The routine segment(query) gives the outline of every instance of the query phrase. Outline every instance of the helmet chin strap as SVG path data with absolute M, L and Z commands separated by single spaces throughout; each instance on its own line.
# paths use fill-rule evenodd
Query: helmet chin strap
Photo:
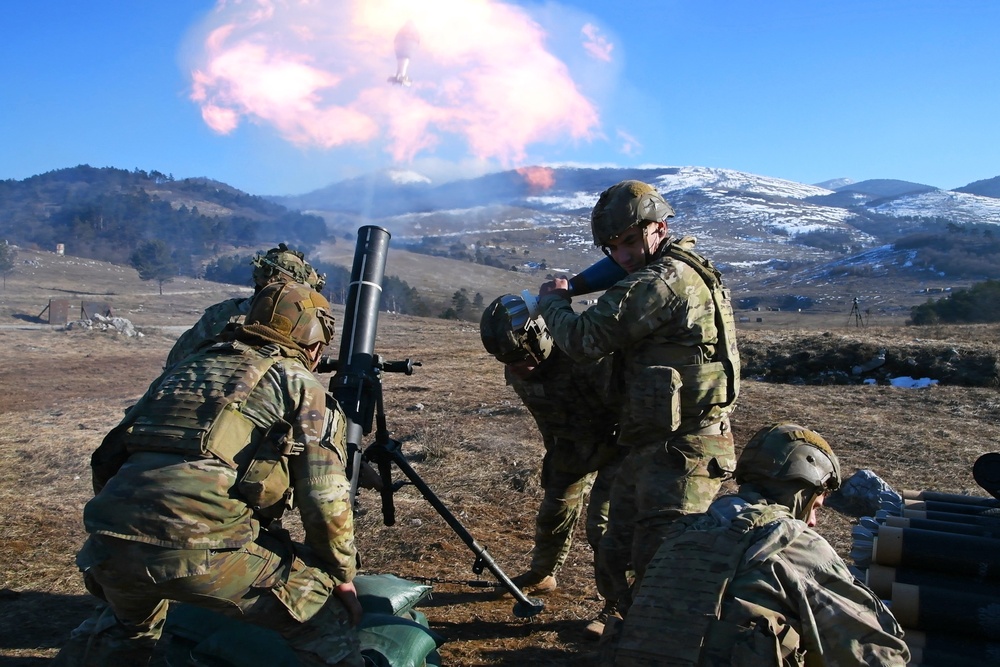
M 646 221 L 646 224 L 643 229 L 643 242 L 645 265 L 649 265 L 652 260 L 653 253 L 649 243 L 649 233 L 646 231 L 650 225 L 657 226 L 659 223 L 655 221 Z M 657 248 L 659 247 L 660 243 L 657 243 Z M 653 228 L 658 230 L 658 227 Z

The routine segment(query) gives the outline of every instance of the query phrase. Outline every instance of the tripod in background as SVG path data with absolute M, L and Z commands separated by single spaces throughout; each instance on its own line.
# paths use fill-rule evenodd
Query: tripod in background
M 868 314 L 867 309 L 863 314 L 859 307 L 859 301 L 858 297 L 854 297 L 852 307 L 847 326 L 852 326 L 852 322 L 855 327 L 865 328 L 867 323 L 866 318 Z

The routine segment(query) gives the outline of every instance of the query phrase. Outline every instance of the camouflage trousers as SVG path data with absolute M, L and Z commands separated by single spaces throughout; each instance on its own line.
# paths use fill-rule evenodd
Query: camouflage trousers
M 555 451 L 546 452 L 542 468 L 542 485 L 544 493 L 535 521 L 535 542 L 532 552 L 531 571 L 543 575 L 555 574 L 563 565 L 571 548 L 574 529 L 587 502 L 586 519 L 586 537 L 595 554 L 595 570 L 598 545 L 607 528 L 611 486 L 622 457 L 615 459 L 594 472 L 584 473 L 566 471 L 559 465 Z
M 89 591 L 109 603 L 117 622 L 106 632 L 104 664 L 116 664 L 116 650 L 125 653 L 141 645 L 152 646 L 161 634 L 170 601 L 184 602 L 213 610 L 218 613 L 279 632 L 306 664 L 363 666 L 355 631 L 350 627 L 348 611 L 333 593 L 335 582 L 308 549 L 265 531 L 255 541 L 235 550 L 193 550 L 173 549 L 97 535 L 90 536 L 77 558 Z
M 626 572 L 631 569 L 636 575 L 631 587 L 636 587 L 674 520 L 683 515 L 705 511 L 719 491 L 722 481 L 730 476 L 736 465 L 732 435 L 727 423 L 723 433 L 714 435 L 683 435 L 672 438 L 666 444 L 638 445 L 630 448 L 616 475 L 611 490 L 608 527 L 599 544 L 597 569 L 598 587 L 608 600 L 618 602 L 620 610 L 627 608 L 630 585 Z

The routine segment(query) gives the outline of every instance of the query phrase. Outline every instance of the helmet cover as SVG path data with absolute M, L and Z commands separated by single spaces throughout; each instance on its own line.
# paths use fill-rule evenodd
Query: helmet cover
M 646 222 L 659 222 L 675 215 L 674 210 L 652 186 L 637 180 L 625 180 L 605 190 L 600 196 L 591 213 L 591 227 L 595 246 L 604 246 L 611 239 L 619 236 L 631 227 Z
M 289 338 L 302 347 L 307 347 L 316 343 L 329 344 L 334 334 L 334 321 L 329 302 L 320 293 L 305 285 L 293 282 L 277 282 L 266 286 L 254 298 L 244 324 L 260 324 L 268 327 Z
M 798 482 L 822 491 L 833 491 L 840 487 L 841 477 L 839 461 L 826 440 L 816 432 L 792 423 L 776 423 L 760 429 L 750 440 L 740 455 L 735 472 L 736 482 Z
M 259 254 L 250 261 L 254 265 L 253 278 L 255 284 L 259 289 L 274 282 L 285 282 L 292 281 L 316 286 L 309 282 L 310 274 L 316 274 L 312 267 L 305 262 L 303 253 L 289 249 L 286 244 L 280 243 L 278 247 L 268 250 L 266 254 Z

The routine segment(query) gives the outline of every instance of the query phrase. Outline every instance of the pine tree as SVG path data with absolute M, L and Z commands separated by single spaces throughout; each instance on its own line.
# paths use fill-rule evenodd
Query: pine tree
M 158 282 L 160 295 L 162 295 L 162 288 L 164 283 L 171 282 L 177 273 L 178 267 L 176 262 L 172 256 L 170 249 L 164 241 L 158 239 L 142 243 L 130 256 L 130 265 L 137 270 L 141 279 L 145 281 L 154 280 Z

